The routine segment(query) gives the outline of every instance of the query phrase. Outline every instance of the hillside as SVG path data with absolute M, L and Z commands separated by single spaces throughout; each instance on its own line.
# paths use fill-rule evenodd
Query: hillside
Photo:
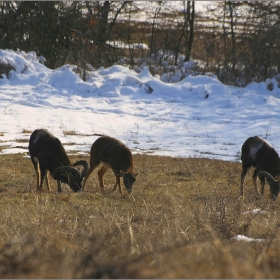
M 267 140 L 279 151 L 279 101 L 280 91 L 277 78 L 261 83 L 252 83 L 244 88 L 223 85 L 215 76 L 187 75 L 182 81 L 174 83 L 163 82 L 158 76 L 152 76 L 148 68 L 144 66 L 137 72 L 119 64 L 109 68 L 102 68 L 89 72 L 86 81 L 82 80 L 76 72 L 76 66 L 68 65 L 52 70 L 40 63 L 35 53 L 15 52 L 11 50 L 0 50 L 0 58 L 15 69 L 0 79 L 1 96 L 0 109 L 2 113 L 0 132 L 1 154 L 20 153 L 26 152 L 30 133 L 37 128 L 46 128 L 60 138 L 67 150 L 80 154 L 88 154 L 91 145 L 97 137 L 95 133 L 108 135 L 120 139 L 135 153 L 180 157 L 204 157 L 234 161 L 240 161 L 240 147 L 249 136 L 258 135 Z M 186 63 L 181 70 L 187 72 L 191 64 Z

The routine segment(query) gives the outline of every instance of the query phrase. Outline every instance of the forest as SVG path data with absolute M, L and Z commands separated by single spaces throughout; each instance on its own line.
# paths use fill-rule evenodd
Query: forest
M 170 1 L 61 1 L 0 1 L 1 12 L 0 17 L 0 32 L 1 48 L 36 52 L 37 56 L 42 56 L 46 59 L 45 66 L 54 69 L 66 64 L 73 64 L 78 66 L 77 71 L 85 81 L 87 77 L 87 71 L 101 67 L 108 67 L 116 63 L 126 65 L 135 69 L 144 63 L 148 65 L 152 74 L 161 74 L 167 72 L 178 71 L 184 62 L 192 60 L 196 63 L 192 74 L 215 74 L 223 84 L 239 86 L 244 86 L 253 81 L 259 82 L 278 75 L 280 66 L 280 10 L 279 1 L 229 1 L 209 2 L 205 12 L 196 12 L 196 1 L 176 1 L 176 4 L 170 4 Z

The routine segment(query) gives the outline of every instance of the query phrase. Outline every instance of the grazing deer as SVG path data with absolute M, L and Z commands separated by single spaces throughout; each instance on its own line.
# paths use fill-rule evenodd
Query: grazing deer
M 97 168 L 101 162 L 102 166 L 98 172 L 98 175 L 101 191 L 104 192 L 105 188 L 104 186 L 103 177 L 106 172 L 110 167 L 112 169 L 116 177 L 116 182 L 113 190 L 116 190 L 117 185 L 121 194 L 123 194 L 120 183 L 120 177 L 123 177 L 123 182 L 125 186 L 128 193 L 132 193 L 132 187 L 136 179 L 137 174 L 133 173 L 133 157 L 128 147 L 118 140 L 114 138 L 107 136 L 102 136 L 96 140 L 93 144 L 91 148 L 90 155 L 90 167 L 84 179 L 83 185 L 83 189 L 85 189 L 86 182 L 93 171 Z
M 242 147 L 242 152 L 241 157 L 242 163 L 241 186 L 240 194 L 243 196 L 244 190 L 244 184 L 245 178 L 251 166 L 255 167 L 255 170 L 253 174 L 253 183 L 256 191 L 259 195 L 257 184 L 257 177 L 259 177 L 261 184 L 261 196 L 264 192 L 265 178 L 270 187 L 271 198 L 274 200 L 276 199 L 279 193 L 280 164 L 280 159 L 278 154 L 272 146 L 268 142 L 257 136 L 249 137 L 244 143 Z M 276 178 L 277 180 L 273 179 Z
M 36 175 L 37 181 L 37 190 L 41 192 L 44 179 L 45 177 L 48 190 L 50 190 L 49 180 L 48 178 L 47 171 L 49 171 L 53 179 L 57 180 L 57 191 L 60 192 L 62 191 L 61 186 L 61 182 L 68 184 L 73 191 L 76 192 L 80 190 L 82 186 L 81 187 L 82 180 L 89 168 L 88 162 L 84 160 L 79 161 L 71 165 L 70 161 L 63 146 L 62 145 L 61 141 L 45 129 L 37 129 L 31 134 L 29 142 L 29 151 L 32 163 L 33 163 Z M 73 167 L 79 165 L 83 165 L 83 170 L 81 173 L 77 168 Z

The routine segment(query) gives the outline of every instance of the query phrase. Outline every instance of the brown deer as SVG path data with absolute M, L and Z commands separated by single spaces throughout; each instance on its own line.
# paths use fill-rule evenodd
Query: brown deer
M 41 192 L 44 179 L 45 177 L 48 190 L 50 189 L 49 181 L 47 171 L 49 171 L 53 179 L 57 180 L 57 191 L 60 192 L 62 191 L 61 186 L 61 182 L 68 184 L 73 191 L 76 192 L 80 190 L 82 186 L 81 187 L 82 180 L 89 168 L 89 165 L 87 161 L 83 160 L 77 162 L 72 165 L 66 153 L 66 152 L 59 139 L 46 130 L 44 129 L 37 129 L 31 134 L 29 142 L 29 151 L 32 163 L 33 163 L 36 175 L 37 181 L 37 190 Z M 79 165 L 83 166 L 83 170 L 81 173 L 75 166 Z
M 129 195 L 132 191 L 132 187 L 136 179 L 137 174 L 133 172 L 134 165 L 133 158 L 131 152 L 127 146 L 118 140 L 114 138 L 107 136 L 102 136 L 96 140 L 93 144 L 91 148 L 90 155 L 90 167 L 84 179 L 83 185 L 83 189 L 85 189 L 86 182 L 93 171 L 97 168 L 100 163 L 102 166 L 98 172 L 98 175 L 101 191 L 104 192 L 105 188 L 104 186 L 103 177 L 106 172 L 110 167 L 112 169 L 116 177 L 116 182 L 113 189 L 115 191 L 118 185 L 121 194 L 123 194 L 120 183 L 120 177 L 123 177 L 123 182 Z
M 279 193 L 280 164 L 280 159 L 278 154 L 272 146 L 268 142 L 257 136 L 249 137 L 244 143 L 242 147 L 242 153 L 241 155 L 242 165 L 241 184 L 240 195 L 243 196 L 244 188 L 244 184 L 245 178 L 251 166 L 255 167 L 255 170 L 253 174 L 253 183 L 256 191 L 259 195 L 257 184 L 257 177 L 259 177 L 261 184 L 261 196 L 264 192 L 265 178 L 270 187 L 271 198 L 274 200 L 276 199 Z

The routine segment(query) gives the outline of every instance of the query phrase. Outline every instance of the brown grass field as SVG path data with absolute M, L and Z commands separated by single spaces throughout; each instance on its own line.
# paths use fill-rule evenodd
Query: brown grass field
M 241 163 L 197 158 L 174 158 L 144 155 L 135 155 L 135 164 L 140 173 L 134 186 L 132 195 L 122 195 L 118 192 L 111 192 L 115 180 L 111 170 L 105 176 L 106 195 L 101 194 L 97 180 L 97 170 L 89 179 L 86 192 L 74 194 L 67 185 L 63 185 L 63 194 L 56 193 L 56 182 L 51 179 L 52 190 L 49 194 L 44 183 L 43 193 L 37 193 L 35 173 L 29 157 L 20 155 L 0 155 L 0 213 L 1 218 L 0 251 L 0 278 L 7 278 L 280 278 L 279 256 L 280 248 L 278 229 L 280 224 L 279 199 L 275 202 L 270 202 L 268 186 L 265 190 L 265 197 L 259 198 L 255 195 L 250 174 L 247 179 L 244 200 L 239 199 L 239 185 L 241 169 Z M 247 242 L 230 240 L 236 234 L 242 234 L 255 239 L 263 239 L 262 242 Z M 90 158 L 71 156 L 72 161 Z M 264 210 L 256 214 L 250 211 L 258 208 Z

